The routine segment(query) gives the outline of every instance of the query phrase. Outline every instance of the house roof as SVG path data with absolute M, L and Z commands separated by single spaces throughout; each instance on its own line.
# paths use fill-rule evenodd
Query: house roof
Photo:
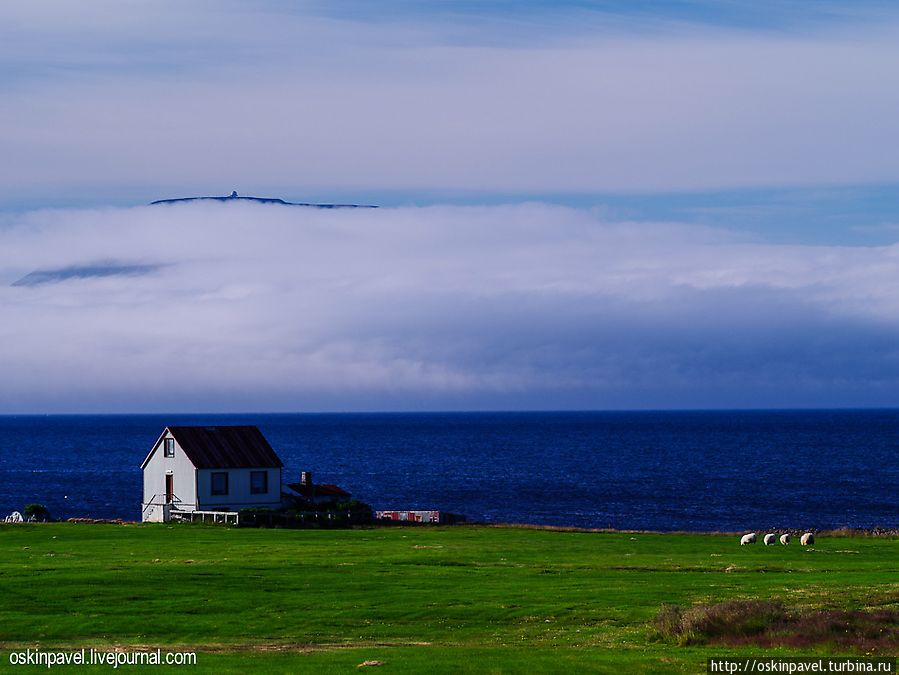
M 303 485 L 300 483 L 293 483 L 286 486 L 305 497 L 310 498 L 314 496 L 319 497 L 350 497 L 350 493 L 333 484 Z
M 283 463 L 256 426 L 171 426 L 167 429 L 196 468 L 201 469 L 232 468 L 282 468 Z

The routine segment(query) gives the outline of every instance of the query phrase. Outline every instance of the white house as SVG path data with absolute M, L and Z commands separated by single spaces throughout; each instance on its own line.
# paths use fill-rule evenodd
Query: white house
M 281 473 L 284 465 L 256 426 L 172 426 L 165 429 L 141 465 L 143 476 L 142 521 L 169 521 L 173 515 L 197 511 L 226 512 L 255 507 L 277 508 L 281 501 Z

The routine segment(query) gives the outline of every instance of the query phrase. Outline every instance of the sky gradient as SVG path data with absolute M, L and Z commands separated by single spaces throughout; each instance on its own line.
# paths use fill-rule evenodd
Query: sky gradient
M 893 296 L 899 251 L 899 142 L 899 10 L 886 2 L 390 2 L 281 2 L 101 0 L 4 3 L 0 20 L 0 412 L 89 412 L 899 406 L 899 313 Z M 381 210 L 329 212 L 248 204 L 145 205 L 152 200 L 232 191 L 289 200 L 377 203 Z

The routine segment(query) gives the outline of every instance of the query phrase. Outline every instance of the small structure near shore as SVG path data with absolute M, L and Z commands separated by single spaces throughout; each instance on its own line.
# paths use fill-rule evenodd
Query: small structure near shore
M 466 521 L 464 516 L 443 511 L 435 510 L 381 510 L 375 512 L 375 517 L 376 521 L 388 521 L 419 524 L 454 524 Z
M 287 484 L 287 488 L 304 500 L 309 503 L 316 506 L 340 502 L 344 502 L 348 501 L 352 498 L 352 494 L 333 484 L 314 484 L 311 471 L 301 471 L 299 482 Z M 293 496 L 290 492 L 286 494 Z
M 238 510 L 249 508 L 279 508 L 281 501 L 281 475 L 283 463 L 256 426 L 173 426 L 166 427 L 141 465 L 143 476 L 142 521 L 168 522 L 174 520 L 236 521 Z

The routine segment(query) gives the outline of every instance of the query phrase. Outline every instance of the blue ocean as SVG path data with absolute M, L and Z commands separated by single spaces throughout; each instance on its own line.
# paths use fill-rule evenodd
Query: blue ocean
M 140 464 L 165 425 L 258 425 L 285 463 L 284 479 L 295 480 L 301 470 L 312 471 L 315 482 L 337 484 L 377 509 L 438 509 L 462 514 L 472 521 L 659 530 L 731 530 L 779 528 L 896 527 L 899 523 L 899 411 L 596 412 L 360 414 L 121 415 L 117 416 L 0 416 L 0 516 L 34 502 L 47 504 L 53 516 L 139 519 L 142 484 Z

